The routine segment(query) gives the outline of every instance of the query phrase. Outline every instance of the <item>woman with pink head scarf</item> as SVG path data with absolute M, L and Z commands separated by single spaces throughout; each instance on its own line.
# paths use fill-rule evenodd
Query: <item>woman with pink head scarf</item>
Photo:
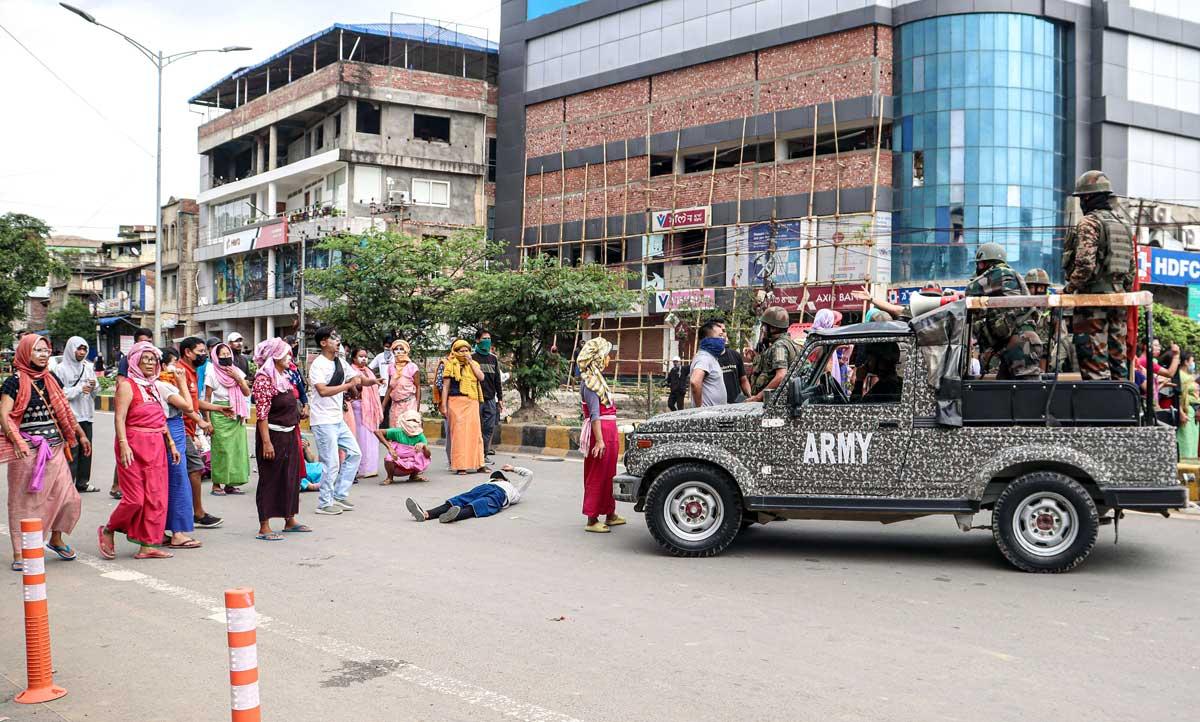
M 249 482 L 249 455 L 244 424 L 250 413 L 250 385 L 244 372 L 236 366 L 233 350 L 226 342 L 214 346 L 209 370 L 205 375 L 205 401 L 220 408 L 220 412 L 209 414 L 214 429 L 212 437 L 211 460 L 212 491 L 214 495 L 243 494 L 239 487 Z
M 303 467 L 303 458 L 299 440 L 300 406 L 297 392 L 291 380 L 290 369 L 292 357 L 291 348 L 283 339 L 275 338 L 259 344 L 255 351 L 255 361 L 259 367 L 254 379 L 253 394 L 257 417 L 256 452 L 258 475 L 256 498 L 260 527 L 257 539 L 267 541 L 283 540 L 283 534 L 273 531 L 269 523 L 272 518 L 284 518 L 284 533 L 311 532 L 309 527 L 297 521 L 300 488 L 299 481 Z
M 849 352 L 850 347 L 840 347 L 838 351 L 831 355 L 829 370 L 834 379 L 844 386 L 847 382 L 849 369 L 847 364 L 841 355 L 843 351 Z M 838 326 L 841 322 L 841 314 L 830 309 L 820 309 L 815 315 L 812 327 L 813 330 L 830 329 Z
M 123 495 L 107 524 L 98 528 L 98 541 L 101 555 L 108 559 L 115 558 L 115 532 L 121 532 L 141 547 L 135 559 L 171 558 L 173 554 L 159 547 L 163 544 L 169 501 L 169 477 L 168 452 L 172 463 L 178 463 L 180 456 L 167 427 L 160 391 L 156 383 L 160 373 L 160 351 L 149 342 L 136 343 L 128 354 L 128 376 L 121 379 L 116 392 L 115 422 L 118 484 Z

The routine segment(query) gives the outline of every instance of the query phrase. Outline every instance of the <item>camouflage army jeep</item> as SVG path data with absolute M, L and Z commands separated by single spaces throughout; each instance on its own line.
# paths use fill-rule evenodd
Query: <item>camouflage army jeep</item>
M 952 515 L 962 530 L 972 529 L 975 514 L 991 511 L 990 529 L 1001 553 L 1017 568 L 1032 572 L 1065 572 L 1080 564 L 1094 547 L 1100 526 L 1118 521 L 1124 509 L 1165 513 L 1186 506 L 1186 490 L 1176 480 L 1177 448 L 1173 429 L 1155 421 L 1151 404 L 1131 381 L 1071 381 L 1050 374 L 1031 381 L 965 380 L 969 311 L 1006 305 L 1049 306 L 1150 305 L 1149 292 L 1095 296 L 973 298 L 955 302 L 907 322 L 869 323 L 813 332 L 790 372 L 786 383 L 762 402 L 685 410 L 657 416 L 641 424 L 627 440 L 626 474 L 615 478 L 616 497 L 645 513 L 649 531 L 661 546 L 678 556 L 711 556 L 720 553 L 749 525 L 787 519 L 861 520 L 888 523 L 937 514 Z M 856 363 L 879 379 L 866 393 L 848 393 L 832 377 L 831 355 L 852 346 Z

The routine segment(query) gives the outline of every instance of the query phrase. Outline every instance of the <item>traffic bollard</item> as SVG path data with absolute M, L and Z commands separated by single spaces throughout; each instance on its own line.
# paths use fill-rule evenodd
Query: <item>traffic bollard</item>
M 45 561 L 43 527 L 41 519 L 21 519 L 20 524 L 22 542 L 23 584 L 28 688 L 15 696 L 14 701 L 24 704 L 36 704 L 48 702 L 63 697 L 68 691 L 54 684 L 45 578 Z
M 261 716 L 259 696 L 256 636 L 256 614 L 254 604 L 254 590 L 249 588 L 237 588 L 224 591 L 227 616 L 227 632 L 229 648 L 232 722 L 260 722 Z

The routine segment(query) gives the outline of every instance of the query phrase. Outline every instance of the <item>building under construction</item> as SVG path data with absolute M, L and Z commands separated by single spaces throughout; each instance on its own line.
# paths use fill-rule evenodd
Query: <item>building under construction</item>
M 1122 196 L 1139 184 L 1140 164 L 1129 152 L 1132 143 L 1191 144 L 1200 133 L 1200 85 L 1181 86 L 1179 64 L 1200 53 L 1200 25 L 1155 12 L 1140 2 L 879 0 L 786 2 L 651 0 L 504 0 L 502 14 L 497 236 L 529 254 L 549 254 L 566 263 L 602 263 L 629 271 L 645 299 L 634 313 L 588 321 L 582 332 L 602 331 L 619 343 L 619 375 L 659 374 L 672 355 L 691 356 L 696 324 L 714 313 L 744 321 L 747 306 L 782 305 L 800 325 L 823 307 L 855 317 L 863 308 L 850 292 L 864 289 L 899 300 L 927 280 L 960 287 L 971 277 L 977 245 L 998 241 L 1019 272 L 1041 266 L 1057 282 L 1073 178 L 1085 168 L 1104 167 Z M 1178 157 L 1163 156 L 1159 170 L 1182 178 L 1174 196 L 1200 198 L 1200 177 Z M 1175 60 L 1147 70 L 1133 52 L 1144 47 Z M 1161 77 L 1171 77 L 1171 91 L 1142 97 Z

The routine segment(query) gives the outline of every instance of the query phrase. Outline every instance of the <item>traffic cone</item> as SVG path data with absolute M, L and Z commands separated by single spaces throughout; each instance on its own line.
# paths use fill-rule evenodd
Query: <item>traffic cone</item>
M 22 542 L 23 583 L 28 687 L 14 698 L 16 702 L 24 704 L 36 704 L 48 702 L 66 696 L 67 690 L 54 685 L 45 578 L 45 562 L 43 527 L 41 519 L 21 519 L 20 523 Z
M 237 588 L 224 591 L 227 616 L 227 630 L 230 665 L 232 722 L 261 722 L 261 715 L 259 697 L 256 637 L 256 614 L 254 604 L 254 590 L 249 588 Z

